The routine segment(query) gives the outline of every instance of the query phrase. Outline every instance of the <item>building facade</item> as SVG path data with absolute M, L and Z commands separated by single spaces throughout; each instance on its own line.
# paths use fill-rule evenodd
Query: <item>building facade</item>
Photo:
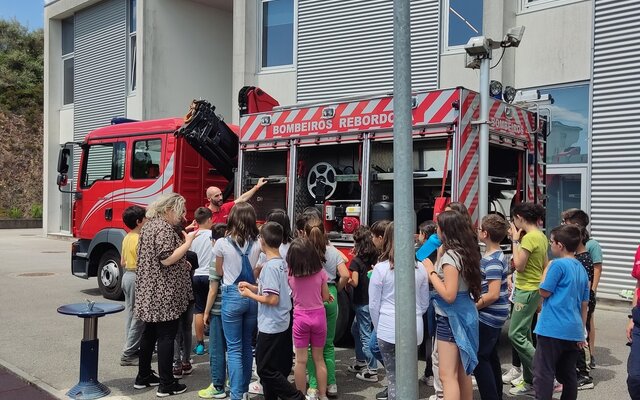
M 71 195 L 60 194 L 55 186 L 57 150 L 62 142 L 82 139 L 90 129 L 108 124 L 113 116 L 145 119 L 181 115 L 192 98 L 208 98 L 228 121 L 238 123 L 235 98 L 242 85 L 260 86 L 283 104 L 392 91 L 393 81 L 393 2 L 386 0 L 57 0 L 45 7 L 46 72 L 45 81 L 45 224 L 47 233 L 69 232 Z M 633 0 L 412 0 L 412 84 L 415 89 L 464 86 L 476 90 L 479 83 L 477 70 L 466 69 L 464 45 L 471 36 L 483 35 L 500 41 L 510 27 L 526 26 L 520 47 L 494 53 L 490 78 L 519 89 L 550 94 L 555 103 L 541 106 L 552 122 L 547 144 L 547 227 L 559 224 L 561 210 L 576 207 L 587 210 L 592 217 L 591 234 L 603 244 L 604 265 L 599 294 L 612 295 L 633 285 L 629 272 L 640 237 L 640 215 L 635 204 L 640 192 L 640 118 L 636 111 L 640 105 L 640 70 L 634 66 L 640 53 L 640 11 Z

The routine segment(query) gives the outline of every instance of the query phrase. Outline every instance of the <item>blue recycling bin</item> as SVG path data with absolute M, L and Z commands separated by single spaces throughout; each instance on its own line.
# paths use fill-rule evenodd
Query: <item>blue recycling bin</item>
M 73 399 L 83 400 L 96 399 L 106 396 L 110 393 L 110 389 L 106 386 L 98 381 L 99 341 L 97 336 L 98 328 L 98 318 L 108 314 L 111 314 L 123 311 L 125 307 L 121 304 L 107 303 L 96 303 L 89 301 L 85 303 L 79 303 L 60 306 L 56 312 L 67 315 L 73 315 L 84 319 L 84 331 L 81 343 L 80 366 L 80 381 L 65 394 Z

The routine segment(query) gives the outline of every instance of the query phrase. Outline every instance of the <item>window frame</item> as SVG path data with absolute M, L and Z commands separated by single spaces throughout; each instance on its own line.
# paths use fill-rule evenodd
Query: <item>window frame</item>
M 62 69 L 61 78 L 61 100 L 62 108 L 72 108 L 74 104 L 75 100 L 75 56 L 75 43 L 72 51 L 67 53 L 62 54 L 63 50 L 63 44 L 64 38 L 63 29 L 65 21 L 72 20 L 73 24 L 73 29 L 71 33 L 73 40 L 75 37 L 75 15 L 71 16 L 60 20 L 61 28 L 60 45 L 61 43 L 61 71 Z M 66 85 L 65 74 L 65 62 L 72 59 L 73 66 L 71 96 L 71 102 L 65 102 L 65 89 Z
M 558 7 L 581 2 L 590 1 L 588 0 L 536 0 L 532 3 L 529 3 L 528 0 L 520 0 L 519 9 L 519 14 L 523 14 Z
M 137 52 L 138 48 L 137 37 L 137 27 L 138 23 L 137 14 L 137 0 L 128 0 L 127 3 L 127 94 L 131 95 L 136 93 L 137 85 Z M 133 15 L 135 15 L 136 25 L 135 30 L 132 30 L 131 21 Z M 131 45 L 133 41 L 137 42 L 135 46 Z
M 442 43 L 441 52 L 444 54 L 465 54 L 464 46 L 467 44 L 455 45 L 449 46 L 449 30 L 450 0 L 443 0 L 441 4 L 443 5 L 442 13 L 441 17 L 442 25 Z M 484 24 L 484 0 L 483 0 L 483 7 L 482 24 Z M 481 25 L 481 31 L 478 36 L 483 36 L 483 28 Z
M 545 155 L 545 161 L 547 165 L 547 168 L 562 168 L 563 165 L 566 168 L 582 167 L 591 165 L 592 155 L 592 107 L 588 106 L 592 103 L 592 94 L 593 86 L 591 82 L 582 80 L 580 81 L 574 81 L 557 84 L 546 85 L 523 88 L 520 89 L 525 90 L 538 90 L 541 92 L 546 92 L 556 90 L 569 89 L 582 86 L 586 86 L 588 94 L 587 121 L 588 121 L 587 128 L 587 162 L 573 163 L 554 163 L 546 160 L 547 155 Z M 540 110 L 546 110 L 545 106 L 540 106 Z M 588 179 L 590 179 L 590 166 L 588 172 Z M 554 122 L 552 113 L 550 123 Z M 567 0 L 556 0 L 559 1 L 569 1 Z
M 86 146 L 83 150 L 83 160 L 81 170 L 81 175 L 79 184 L 81 189 L 89 189 L 97 182 L 108 182 L 121 181 L 124 179 L 126 168 L 126 142 L 122 141 L 118 141 L 116 142 L 95 143 Z M 111 162 L 109 179 L 99 178 L 92 181 L 91 184 L 84 184 L 87 177 L 87 167 L 91 148 L 96 146 L 106 146 L 111 147 Z M 116 176 L 117 167 L 116 160 L 117 162 L 118 149 L 123 148 L 122 166 L 121 175 Z
M 152 138 L 147 138 L 135 140 L 131 142 L 131 150 L 130 171 L 129 176 L 131 180 L 139 181 L 148 180 L 156 181 L 162 177 L 163 171 L 162 158 L 164 142 L 163 138 L 159 137 L 150 137 Z M 134 175 L 134 164 L 136 149 L 136 144 L 143 142 L 150 142 L 153 141 L 160 141 L 160 158 L 158 164 L 158 177 L 154 178 L 150 178 L 146 177 L 142 178 L 136 177 Z
M 271 0 L 257 0 L 258 8 L 256 15 L 257 15 L 257 58 L 256 56 L 257 63 L 257 67 L 256 69 L 258 73 L 267 73 L 282 72 L 295 71 L 297 67 L 297 41 L 298 19 L 298 0 L 292 0 L 293 14 L 293 27 L 292 50 L 292 63 L 290 64 L 267 67 L 262 67 L 263 33 L 263 16 L 264 4 L 273 1 Z

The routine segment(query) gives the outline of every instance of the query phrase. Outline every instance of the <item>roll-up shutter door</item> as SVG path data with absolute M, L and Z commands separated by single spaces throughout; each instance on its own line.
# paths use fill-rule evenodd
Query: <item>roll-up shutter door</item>
M 393 0 L 298 0 L 297 77 L 297 100 L 302 101 L 333 98 L 373 92 L 391 91 L 393 87 Z M 439 0 L 412 0 L 411 4 L 412 84 L 413 89 L 432 89 L 438 86 Z
M 74 63 L 75 72 L 74 87 L 74 141 L 82 141 L 91 130 L 108 125 L 113 117 L 126 116 L 126 4 L 125 0 L 106 0 L 75 14 Z M 79 157 L 74 157 L 74 164 L 77 169 Z M 105 157 L 105 162 L 111 163 L 111 157 Z
M 638 109 L 640 102 L 640 13 L 637 0 L 596 0 L 594 17 L 593 101 L 592 124 L 592 155 L 591 204 L 592 236 L 600 242 L 604 252 L 603 272 L 598 292 L 617 293 L 621 290 L 635 287 L 635 282 L 630 275 L 635 252 L 640 242 L 640 113 Z

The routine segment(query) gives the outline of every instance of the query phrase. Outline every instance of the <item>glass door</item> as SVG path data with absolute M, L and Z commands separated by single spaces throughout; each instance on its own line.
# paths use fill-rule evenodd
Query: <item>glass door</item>
M 587 167 L 574 167 L 566 168 L 548 166 L 547 171 L 547 189 L 546 216 L 545 226 L 548 230 L 561 224 L 561 212 L 570 208 L 578 208 L 587 211 Z

